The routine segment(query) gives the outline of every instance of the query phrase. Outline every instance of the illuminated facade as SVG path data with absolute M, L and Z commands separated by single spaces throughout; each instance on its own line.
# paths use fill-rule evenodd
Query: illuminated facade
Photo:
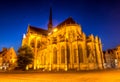
M 105 68 L 116 68 L 115 59 L 116 61 L 115 50 L 116 49 L 110 49 L 108 50 L 104 52 L 103 52 L 105 60 Z
M 13 47 L 12 47 L 8 49 L 7 48 L 3 48 L 3 49 L 0 53 L 0 69 L 6 69 L 4 70 L 8 69 L 6 70 L 11 70 L 15 68 L 16 64 L 17 56 L 15 51 Z
M 120 45 L 116 47 L 115 51 L 115 55 L 116 61 L 115 61 L 118 69 L 119 67 L 120 69 Z
M 70 17 L 55 27 L 52 26 L 52 12 L 50 9 L 50 14 L 48 26 L 48 30 L 43 29 L 28 25 L 27 33 L 23 36 L 22 45 L 22 46 L 27 44 L 28 45 L 33 49 L 35 57 L 34 59 L 33 68 L 36 69 L 42 69 L 51 71 L 52 70 L 66 70 L 64 71 L 71 70 L 88 70 L 99 69 L 103 69 L 103 64 L 104 60 L 102 50 L 102 44 L 100 38 L 97 36 L 93 36 L 92 34 L 88 36 L 87 37 L 83 31 L 82 33 L 82 29 L 80 25 L 78 24 Z
M 105 68 L 120 68 L 120 46 L 119 44 L 116 48 L 107 50 L 103 53 L 105 62 Z

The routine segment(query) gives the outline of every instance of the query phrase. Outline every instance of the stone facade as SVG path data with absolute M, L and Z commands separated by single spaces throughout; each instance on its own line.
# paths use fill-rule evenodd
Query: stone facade
M 52 26 L 51 10 L 50 13 L 50 17 L 48 25 L 48 30 L 47 30 L 29 25 L 28 26 L 27 32 L 23 37 L 22 42 L 22 46 L 25 45 L 30 45 L 34 53 L 34 62 L 32 66 L 35 69 L 42 69 L 51 71 L 52 70 L 66 70 L 64 71 L 71 70 L 88 70 L 99 69 L 103 69 L 103 64 L 104 60 L 102 50 L 102 46 L 101 39 L 97 36 L 93 36 L 92 34 L 88 36 L 87 37 L 83 31 L 82 32 L 82 27 L 73 20 L 72 17 L 70 17 L 55 27 Z

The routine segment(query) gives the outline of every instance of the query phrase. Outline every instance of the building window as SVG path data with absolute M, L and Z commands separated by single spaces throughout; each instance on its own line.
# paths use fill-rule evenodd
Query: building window
M 82 63 L 83 61 L 83 53 L 82 46 L 80 45 L 78 45 L 78 51 L 79 63 Z
M 77 63 L 77 54 L 76 51 L 77 53 L 75 46 L 74 49 L 74 63 Z
M 89 44 L 87 47 L 87 57 L 89 57 L 91 50 Z
M 65 63 L 65 49 L 62 45 L 61 50 L 61 63 Z
M 75 46 L 73 47 L 74 57 L 74 63 L 77 63 L 77 50 Z
M 59 36 L 60 42 L 64 42 L 65 40 L 65 36 L 63 35 L 64 36 L 60 35 Z
M 57 37 L 53 37 L 52 44 L 57 44 Z
M 72 30 L 73 38 L 77 37 L 75 35 L 75 34 L 74 30 L 73 32 Z
M 53 50 L 53 64 L 57 64 L 57 49 L 55 47 Z
M 40 41 L 38 41 L 37 44 L 37 48 L 40 48 Z
M 95 48 L 95 53 L 96 63 L 98 63 L 97 52 L 96 46 Z
M 67 63 L 70 63 L 70 49 L 68 45 L 67 48 Z
M 34 38 L 33 41 L 32 39 L 30 44 L 32 48 L 36 47 L 35 46 Z
M 93 52 L 90 47 L 91 46 L 87 46 L 87 53 L 88 61 L 89 63 L 93 63 L 95 60 L 95 58 Z

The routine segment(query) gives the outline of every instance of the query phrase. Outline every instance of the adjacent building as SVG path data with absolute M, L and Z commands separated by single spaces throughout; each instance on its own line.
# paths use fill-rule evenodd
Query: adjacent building
M 57 26 L 53 27 L 52 22 L 52 11 L 50 8 L 50 14 L 48 26 L 48 29 L 45 29 L 29 25 L 28 26 L 27 32 L 23 37 L 22 42 L 22 46 L 25 45 L 27 45 L 31 47 L 34 53 L 34 61 L 32 65 L 33 70 L 34 69 L 42 69 L 51 71 L 52 70 L 58 70 L 56 71 L 62 70 L 66 70 L 64 71 L 71 70 L 90 70 L 99 69 L 103 69 L 104 60 L 103 56 L 101 39 L 97 36 L 95 36 L 92 34 L 88 36 L 82 31 L 82 28 L 80 24 L 79 24 L 71 17 L 68 18 L 59 24 Z M 31 66 L 29 67 L 30 69 L 31 67 Z
M 116 58 L 115 53 L 115 49 L 108 49 L 108 50 L 103 52 L 105 60 L 105 65 L 104 63 L 105 67 L 106 68 L 116 68 L 116 63 L 115 65 Z
M 8 69 L 9 70 L 14 69 L 14 68 L 16 65 L 17 56 L 15 51 L 13 47 L 12 47 L 8 49 L 7 48 L 3 48 L 1 52 L 0 53 L 0 69 L 3 70 L 7 70 Z
M 120 68 L 120 46 L 119 44 L 116 48 L 115 54 L 116 58 L 116 62 L 117 68 Z
M 103 52 L 104 56 L 105 64 L 105 68 L 120 68 L 120 45 L 118 46 L 117 47 L 113 49 L 109 49 Z

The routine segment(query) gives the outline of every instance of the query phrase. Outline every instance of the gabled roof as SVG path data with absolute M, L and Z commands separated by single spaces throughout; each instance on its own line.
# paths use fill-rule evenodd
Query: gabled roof
M 7 52 L 7 50 L 3 51 L 1 51 L 0 54 L 0 56 L 4 56 Z
M 58 28 L 60 28 L 65 25 L 70 24 L 78 24 L 72 19 L 74 18 L 70 17 L 68 18 L 61 23 L 56 26 Z
M 49 34 L 48 33 L 48 31 L 44 29 L 38 27 L 32 26 L 29 25 L 28 30 L 29 32 L 34 33 L 45 35 Z

